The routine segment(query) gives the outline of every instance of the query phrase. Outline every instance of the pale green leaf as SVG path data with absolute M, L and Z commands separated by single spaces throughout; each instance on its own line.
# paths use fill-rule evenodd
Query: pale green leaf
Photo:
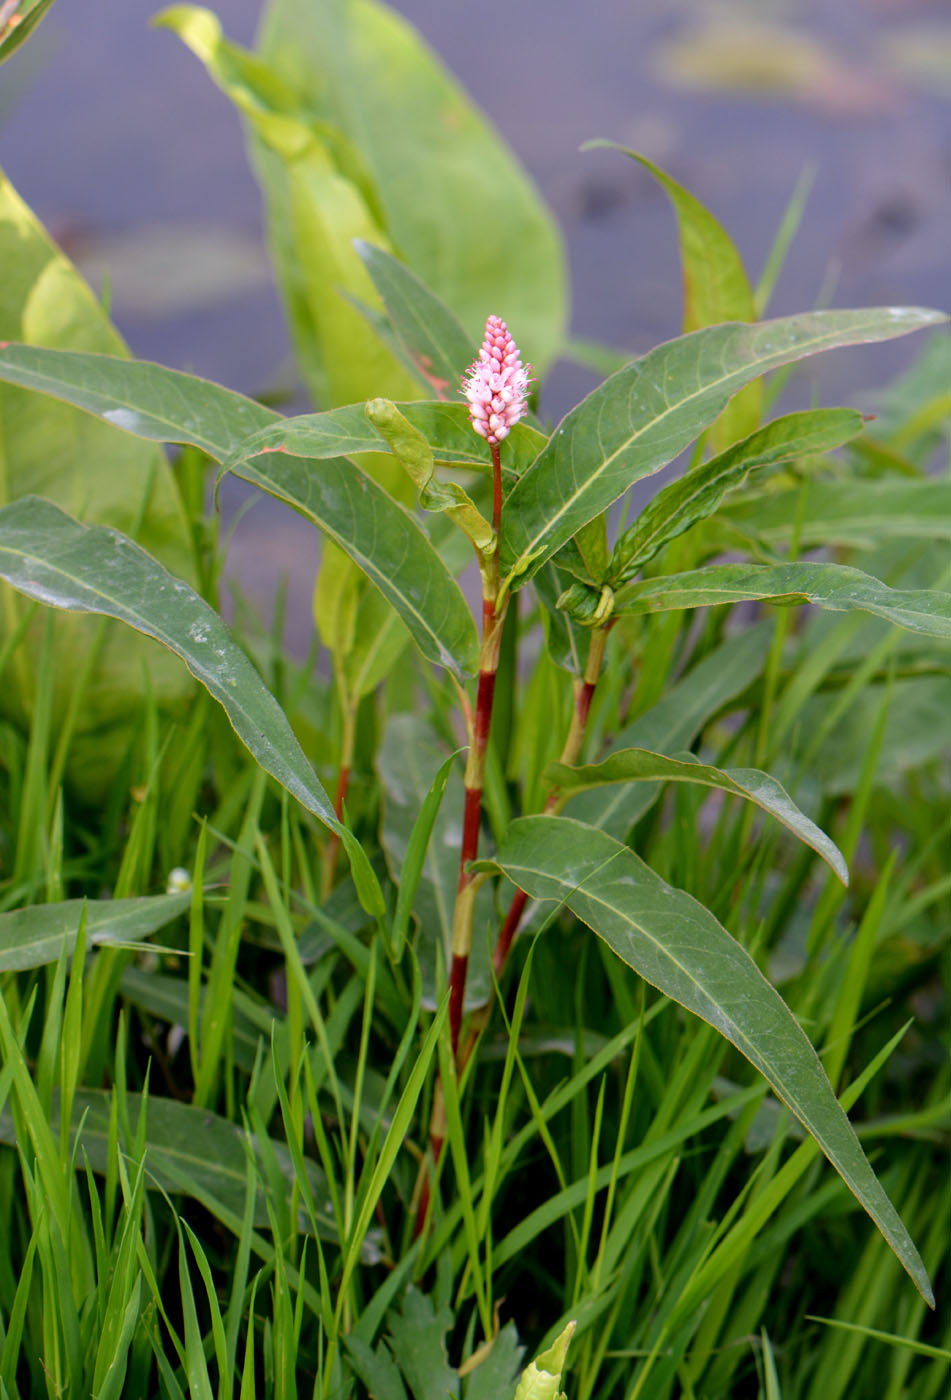
M 447 305 L 473 339 L 479 339 L 489 311 L 504 316 L 531 364 L 543 375 L 562 341 L 566 307 L 564 258 L 558 231 L 535 189 L 511 153 L 419 34 L 393 9 L 370 0 L 302 6 L 294 0 L 270 0 L 265 19 L 262 47 L 264 57 L 322 118 L 342 130 L 364 158 L 378 198 L 385 237 L 430 290 Z M 401 397 L 382 383 L 364 393 Z

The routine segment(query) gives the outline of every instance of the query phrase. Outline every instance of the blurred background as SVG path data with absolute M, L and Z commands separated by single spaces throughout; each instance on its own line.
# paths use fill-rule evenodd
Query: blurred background
M 638 353 L 680 331 L 680 281 L 674 221 L 666 195 L 643 171 L 615 152 L 577 150 L 588 138 L 609 137 L 646 153 L 707 204 L 731 232 L 755 282 L 795 185 L 805 172 L 813 179 L 808 205 L 770 309 L 776 315 L 822 305 L 913 303 L 951 308 L 951 5 L 948 0 L 661 0 L 596 0 L 585 7 L 565 0 L 485 0 L 477 7 L 454 0 L 399 0 L 393 7 L 415 24 L 494 122 L 541 187 L 565 234 L 573 292 L 572 333 Z M 287 333 L 262 238 L 260 204 L 235 111 L 173 34 L 149 28 L 155 0 L 59 0 L 30 42 L 3 68 L 0 80 L 0 166 L 97 288 L 108 278 L 113 316 L 135 354 L 198 373 L 248 393 L 295 391 Z M 916 347 L 900 342 L 819 360 L 823 402 L 843 401 L 908 364 Z M 262 545 L 274 530 L 287 565 L 286 531 L 298 531 L 312 573 L 310 529 L 263 501 L 235 543 L 247 592 L 263 599 L 274 584 Z M 541 412 L 556 419 L 595 383 L 590 373 L 565 363 L 552 374 Z M 252 44 L 262 0 L 218 0 L 216 7 L 229 38 Z

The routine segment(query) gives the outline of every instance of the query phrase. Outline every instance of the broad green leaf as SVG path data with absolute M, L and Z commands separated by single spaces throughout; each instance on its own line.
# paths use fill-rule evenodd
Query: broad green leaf
M 183 660 L 191 673 L 223 707 L 236 733 L 261 766 L 344 842 L 364 906 L 372 913 L 382 913 L 382 896 L 366 855 L 353 834 L 336 819 L 331 802 L 299 745 L 287 718 L 244 651 L 234 641 L 221 619 L 198 594 L 125 536 L 107 527 L 82 525 L 47 501 L 28 497 L 0 510 L 0 574 L 17 590 L 52 607 L 116 618 L 159 642 Z
M 381 840 L 393 880 L 399 882 L 410 858 L 417 820 L 448 757 L 427 720 L 415 714 L 396 714 L 388 722 L 376 760 L 384 794 Z M 418 920 L 416 952 L 422 974 L 424 1006 L 435 1007 L 438 994 L 438 960 L 447 970 L 451 961 L 452 921 L 459 874 L 459 846 L 465 791 L 459 764 L 451 768 L 426 848 L 412 909 Z M 489 962 L 489 931 L 495 927 L 495 910 L 488 885 L 477 894 L 473 944 L 466 985 L 466 1007 L 471 1009 L 484 1003 L 492 993 L 492 980 Z
M 348 298 L 379 305 L 375 289 L 351 243 L 357 238 L 388 245 L 372 180 L 336 117 L 313 110 L 314 70 L 299 91 L 273 67 L 224 39 L 218 18 L 202 7 L 182 5 L 166 10 L 156 22 L 173 30 L 204 64 L 210 76 L 247 118 L 252 134 L 252 160 L 265 197 L 270 241 L 300 369 L 315 401 L 330 406 L 357 401 L 382 392 L 393 398 L 408 398 L 413 382 Z
M 160 447 L 136 442 L 106 423 L 97 423 L 72 408 L 0 383 L 0 507 L 24 495 L 41 494 L 90 521 L 109 524 L 133 536 L 177 575 L 191 582 L 196 576 L 190 529 L 171 469 Z M 77 677 L 90 654 L 94 662 L 82 699 L 70 748 L 68 772 L 73 788 L 91 803 L 99 800 L 107 788 L 138 724 L 145 686 L 162 707 L 178 710 L 193 692 L 192 682 L 177 664 L 150 643 L 84 618 L 56 618 L 52 669 L 54 726 L 62 726 L 73 701 Z M 125 347 L 93 293 L 0 173 L 0 341 L 22 341 L 34 346 L 125 356 Z M 32 632 L 6 672 L 0 707 L 20 724 L 32 713 L 36 675 L 28 654 L 39 638 Z M 15 628 L 23 604 L 3 587 L 1 632 L 5 637 Z
M 323 119 L 340 128 L 365 160 L 382 212 L 381 223 L 389 243 L 438 298 L 448 306 L 473 339 L 479 339 L 489 311 L 504 316 L 528 359 L 542 375 L 561 345 L 566 309 L 564 258 L 557 227 L 516 160 L 417 32 L 393 9 L 369 0 L 346 0 L 303 7 L 294 0 L 271 0 L 265 15 L 262 55 Z M 382 382 L 364 393 L 401 397 Z
M 510 825 L 496 860 L 503 873 L 533 898 L 562 901 L 650 984 L 713 1026 L 749 1060 L 805 1127 L 880 1230 L 923 1296 L 931 1301 L 929 1280 L 913 1243 L 875 1175 L 809 1041 L 796 1019 L 743 947 L 693 897 L 668 885 L 628 849 L 601 832 L 570 819 L 540 816 L 520 819 Z
M 545 775 L 550 783 L 564 792 L 585 790 L 615 783 L 672 781 L 696 783 L 743 797 L 773 816 L 821 856 L 831 867 L 842 882 L 848 885 L 848 872 L 844 858 L 833 841 L 799 809 L 781 785 L 769 775 L 756 769 L 722 769 L 702 763 L 691 755 L 674 758 L 642 748 L 618 749 L 600 763 L 573 767 L 557 762 L 548 764 Z
M 716 418 L 736 391 L 769 370 L 836 346 L 886 340 L 945 320 L 939 312 L 910 308 L 816 312 L 753 325 L 729 324 L 700 330 L 660 346 L 608 379 L 565 417 L 531 468 L 519 480 L 503 507 L 500 553 L 501 575 L 517 588 L 588 521 L 607 509 L 629 486 L 673 460 Z
M 727 232 L 715 217 L 698 199 L 663 170 L 641 154 L 610 142 L 591 142 L 590 146 L 606 145 L 622 152 L 637 162 L 661 184 L 669 196 L 677 219 L 684 292 L 683 332 L 687 332 L 729 321 L 755 322 L 757 318 L 753 292 L 739 253 Z M 762 415 L 762 387 L 754 382 L 732 401 L 715 427 L 713 435 L 716 447 L 722 448 L 756 428 Z
M 280 419 L 252 433 L 238 444 L 224 462 L 225 470 L 233 470 L 235 463 L 264 452 L 285 451 L 302 458 L 317 459 L 390 450 L 386 441 L 367 418 L 362 402 L 325 412 Z M 465 403 L 403 402 L 395 406 L 428 443 L 438 464 L 486 472 L 491 469 L 491 458 L 485 442 L 473 431 Z M 548 438 L 525 423 L 517 424 L 502 445 L 502 471 L 519 475 L 533 463 L 546 444 Z
M 680 574 L 628 584 L 615 596 L 615 614 L 637 614 L 756 601 L 794 605 L 811 603 L 833 611 L 863 611 L 912 631 L 939 637 L 951 637 L 951 594 L 932 590 L 896 590 L 857 569 L 835 564 L 800 562 L 773 566 L 738 564 L 715 565 Z
M 284 420 L 274 411 L 218 384 L 147 362 L 104 355 L 7 343 L 0 345 L 0 380 L 58 398 L 130 434 L 156 442 L 192 444 L 219 462 L 255 431 Z
M 773 632 L 772 624 L 766 621 L 745 627 L 697 663 L 667 691 L 663 698 L 619 733 L 608 750 L 608 757 L 626 748 L 639 747 L 658 752 L 675 752 L 687 747 L 716 713 L 740 695 L 755 681 L 763 668 Z M 649 809 L 662 790 L 659 784 L 637 784 L 586 791 L 571 797 L 571 816 L 600 827 L 622 841 L 636 821 Z
M 751 499 L 738 498 L 724 503 L 723 516 L 730 525 L 772 547 L 788 546 L 795 537 L 802 549 L 824 546 L 842 546 L 850 548 L 874 548 L 890 539 L 951 540 L 951 482 L 927 478 L 888 478 L 872 481 L 846 477 L 840 480 L 811 481 L 788 490 L 763 493 Z
M 621 583 L 639 571 L 661 548 L 696 523 L 716 511 L 725 494 L 740 487 L 752 472 L 799 456 L 834 450 L 862 431 L 862 415 L 844 408 L 789 414 L 774 421 L 687 473 L 658 492 L 616 544 L 611 563 L 611 579 Z
M 189 907 L 192 894 L 187 893 L 109 900 L 73 900 L 24 908 L 0 914 L 0 971 L 19 971 L 56 962 L 65 949 L 67 955 L 72 953 L 81 917 L 85 909 L 87 943 L 91 945 L 125 944 L 145 939 L 169 923 Z
M 8 14 L 0 24 L 0 63 L 6 60 L 23 44 L 52 6 L 54 0 L 35 0 L 31 6 L 28 0 L 21 0 L 12 14 Z
M 356 250 L 368 271 L 382 300 L 392 327 L 415 368 L 429 386 L 436 400 L 460 399 L 460 378 L 476 356 L 476 345 L 463 329 L 449 308 L 425 286 L 406 265 L 376 245 L 357 240 Z
M 167 1098 L 149 1097 L 146 1107 L 146 1186 L 159 1186 L 173 1194 L 183 1193 L 199 1201 L 231 1230 L 240 1225 L 246 1192 L 246 1133 L 241 1127 L 206 1110 Z M 82 1123 L 80 1142 L 94 1172 L 105 1174 L 109 1169 L 111 1092 L 80 1089 L 74 1100 L 70 1122 L 73 1138 Z M 289 1197 L 294 1173 L 288 1150 L 280 1141 L 270 1140 L 266 1147 L 287 1180 Z M 307 1159 L 307 1168 L 315 1201 L 327 1200 L 327 1190 L 323 1174 L 316 1164 Z M 255 1206 L 255 1225 L 268 1227 L 263 1168 Z M 15 1143 L 14 1125 L 8 1112 L 0 1113 L 0 1143 Z M 338 1238 L 332 1221 L 327 1219 L 328 1238 Z M 260 1145 L 251 1137 L 259 1165 L 262 1161 Z M 307 1229 L 302 1211 L 300 1226 Z M 134 1111 L 133 1132 L 138 1116 Z M 83 1162 L 81 1150 L 76 1159 Z
M 341 456 L 325 459 L 317 472 L 305 460 L 275 452 L 237 463 L 233 470 L 239 476 L 289 504 L 314 523 L 359 566 L 401 618 L 425 658 L 460 675 L 473 674 L 478 666 L 478 639 L 472 615 L 459 586 L 411 514 L 354 464 Z

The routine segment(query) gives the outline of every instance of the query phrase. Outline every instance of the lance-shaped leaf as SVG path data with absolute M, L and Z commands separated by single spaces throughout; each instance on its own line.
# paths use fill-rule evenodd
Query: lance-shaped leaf
M 858 434 L 862 427 L 861 414 L 845 408 L 796 413 L 781 417 L 686 474 L 658 492 L 618 542 L 613 553 L 610 577 L 620 583 L 632 577 L 665 545 L 717 509 L 725 494 L 741 486 L 752 471 L 808 454 L 831 451 Z
M 144 361 L 99 354 L 8 343 L 0 345 L 0 380 L 51 395 L 138 437 L 157 442 L 192 444 L 219 461 L 252 433 L 282 419 L 279 414 L 254 401 L 210 381 Z
M 390 450 L 386 439 L 367 418 L 361 403 L 329 411 L 277 420 L 238 443 L 224 462 L 224 470 L 233 470 L 238 462 L 264 452 L 282 450 L 302 458 L 319 459 L 341 455 L 350 456 Z M 492 467 L 486 442 L 473 432 L 467 404 L 425 401 L 397 403 L 397 409 L 428 444 L 438 464 L 486 472 Z M 503 472 L 519 475 L 533 463 L 547 442 L 547 437 L 523 422 L 516 425 L 502 445 Z
M 472 615 L 458 584 L 411 514 L 352 462 L 338 456 L 324 460 L 317 471 L 307 461 L 276 452 L 236 464 L 234 473 L 292 506 L 326 533 L 361 569 L 399 615 L 425 658 L 459 676 L 474 673 L 478 665 L 478 639 Z
M 202 1108 L 153 1095 L 143 1108 L 139 1099 L 132 1099 L 133 1130 L 137 1130 L 139 1113 L 146 1113 L 147 1188 L 159 1187 L 173 1194 L 182 1193 L 203 1203 L 228 1229 L 240 1229 L 247 1182 L 247 1146 L 252 1147 L 261 1179 L 257 1185 L 254 1217 L 256 1226 L 266 1228 L 269 1222 L 263 1164 L 269 1157 L 287 1183 L 288 1198 L 294 1181 L 294 1167 L 285 1143 L 269 1138 L 265 1145 L 237 1125 Z M 99 1090 L 80 1090 L 73 1101 L 70 1130 L 74 1143 L 77 1136 L 93 1171 L 104 1175 L 110 1168 L 110 1122 L 112 1093 Z M 318 1165 L 307 1158 L 306 1168 L 315 1200 L 326 1201 L 326 1178 Z M 0 1114 L 0 1143 L 15 1144 L 15 1125 L 9 1111 Z M 317 1225 L 326 1228 L 328 1237 L 336 1238 L 332 1221 L 320 1215 Z M 54 1096 L 54 1125 L 58 1115 L 58 1094 Z M 82 1152 L 75 1155 L 77 1166 L 83 1162 Z M 301 1227 L 307 1230 L 302 1211 Z
M 778 781 L 758 769 L 722 769 L 702 763 L 690 754 L 675 758 L 641 748 L 627 748 L 616 751 L 600 763 L 573 767 L 556 761 L 547 765 L 545 776 L 551 785 L 565 793 L 582 791 L 611 784 L 635 782 L 691 782 L 743 797 L 774 817 L 814 850 L 829 864 L 843 884 L 848 884 L 848 870 L 843 856 L 833 841 L 801 811 Z
M 5 17 L 0 21 L 0 63 L 9 58 L 27 39 L 51 7 L 53 0 L 35 0 L 32 5 L 22 3 L 15 6 L 12 15 L 8 10 Z
M 687 332 L 729 321 L 755 321 L 757 317 L 753 292 L 739 253 L 732 239 L 717 219 L 694 195 L 646 157 L 626 147 L 611 142 L 593 141 L 587 147 L 604 146 L 618 150 L 637 162 L 661 184 L 670 198 L 677 220 L 684 293 L 683 331 Z M 755 428 L 760 419 L 762 408 L 762 387 L 753 383 L 730 404 L 715 430 L 716 446 L 722 447 Z
M 201 6 L 176 5 L 160 14 L 154 22 L 175 32 L 205 66 L 209 75 L 247 119 L 251 158 L 263 192 L 270 247 L 302 376 L 315 400 L 331 405 L 354 402 L 381 391 L 396 399 L 410 396 L 413 380 L 355 308 L 350 298 L 376 305 L 374 286 L 351 245 L 356 237 L 387 243 L 375 182 L 367 169 L 359 133 L 347 134 L 332 112 L 316 110 L 310 100 L 316 86 L 323 86 L 314 68 L 299 86 L 273 66 L 226 39 L 216 15 Z
M 933 590 L 894 590 L 877 579 L 854 568 L 827 563 L 799 562 L 774 566 L 737 564 L 715 565 L 675 575 L 628 584 L 615 595 L 615 615 L 636 614 L 757 601 L 786 605 L 811 603 L 829 610 L 866 612 L 914 632 L 941 637 L 951 637 L 951 594 Z
M 354 246 L 383 302 L 391 325 L 415 369 L 423 378 L 438 400 L 460 399 L 460 378 L 475 357 L 476 346 L 446 304 L 425 286 L 408 267 L 383 249 L 364 240 L 357 240 Z
M 374 914 L 383 913 L 382 895 L 365 853 L 352 833 L 337 820 L 329 798 L 303 752 L 284 713 L 243 650 L 235 643 L 219 615 L 194 591 L 123 534 L 104 526 L 84 526 L 47 501 L 27 496 L 0 510 L 0 576 L 28 597 L 71 612 L 100 614 L 119 619 L 174 652 L 224 709 L 239 738 L 266 771 L 343 840 L 364 907 Z
M 87 945 L 121 945 L 145 939 L 169 923 L 189 907 L 191 893 L 185 892 L 162 895 L 112 900 L 70 900 L 20 909 L 0 914 L 0 971 L 18 971 L 54 963 L 63 952 L 72 953 L 81 919 L 85 910 Z
M 630 485 L 672 461 L 717 417 L 738 389 L 770 370 L 836 346 L 886 340 L 945 320 L 939 312 L 913 308 L 881 308 L 861 311 L 816 312 L 753 325 L 729 324 L 700 330 L 660 346 L 611 377 L 565 417 L 532 467 L 521 477 L 503 507 L 500 552 L 501 575 L 517 587 L 586 523 L 609 507 Z
M 513 821 L 497 855 L 496 865 L 532 898 L 561 901 L 648 982 L 714 1027 L 748 1059 L 799 1119 L 871 1217 L 926 1300 L 933 1304 L 927 1273 L 909 1235 L 870 1166 L 812 1046 L 796 1019 L 743 947 L 693 897 L 667 884 L 632 852 L 604 833 L 567 818 L 539 816 Z

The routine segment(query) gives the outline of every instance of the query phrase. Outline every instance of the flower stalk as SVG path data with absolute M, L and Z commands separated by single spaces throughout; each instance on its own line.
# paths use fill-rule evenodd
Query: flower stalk
M 469 751 L 465 774 L 465 803 L 457 893 L 452 926 L 449 1020 L 453 1057 L 457 1055 L 472 938 L 477 880 L 467 867 L 478 855 L 486 754 L 489 739 L 497 670 L 508 596 L 500 597 L 497 549 L 502 510 L 502 478 L 500 444 L 525 413 L 530 374 L 504 321 L 492 315 L 487 319 L 484 342 L 462 382 L 473 429 L 487 441 L 491 453 L 493 477 L 493 545 L 482 553 L 483 623 L 477 696 L 469 733 Z

